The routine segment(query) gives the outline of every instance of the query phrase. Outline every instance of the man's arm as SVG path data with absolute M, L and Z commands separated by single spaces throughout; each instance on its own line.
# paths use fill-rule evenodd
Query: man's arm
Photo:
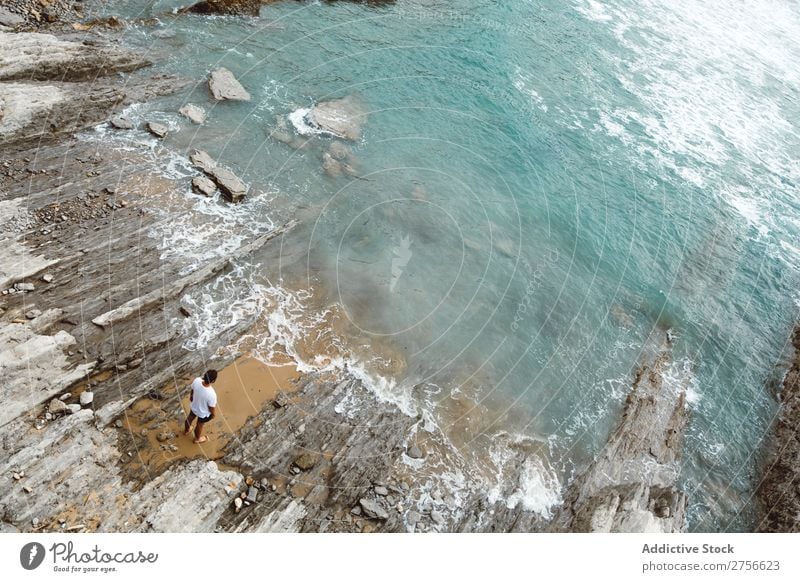
M 216 406 L 210 406 L 208 408 L 210 413 L 210 417 L 212 420 L 215 416 L 216 408 Z

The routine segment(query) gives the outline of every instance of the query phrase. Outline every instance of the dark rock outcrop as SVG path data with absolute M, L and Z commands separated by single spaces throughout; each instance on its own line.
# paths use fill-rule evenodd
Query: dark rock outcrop
M 764 532 L 800 532 L 800 461 L 800 404 L 800 326 L 793 333 L 792 342 L 795 352 L 792 364 L 784 379 L 779 396 L 779 409 L 774 422 L 763 465 L 762 477 L 757 489 L 757 494 L 759 505 L 759 514 L 756 530 Z

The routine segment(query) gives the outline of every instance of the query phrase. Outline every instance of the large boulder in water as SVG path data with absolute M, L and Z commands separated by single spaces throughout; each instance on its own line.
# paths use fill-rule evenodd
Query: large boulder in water
M 359 140 L 362 133 L 362 126 L 366 118 L 366 112 L 361 101 L 352 95 L 341 99 L 321 102 L 311 109 L 306 116 L 306 120 L 313 128 L 350 140 Z
M 225 68 L 219 68 L 211 73 L 209 80 L 209 89 L 215 99 L 220 100 L 249 101 L 252 97 L 237 80 L 231 72 Z
M 181 12 L 187 13 L 202 14 L 234 15 L 241 16 L 259 16 L 260 6 L 269 2 L 260 0 L 204 0 L 181 10 Z

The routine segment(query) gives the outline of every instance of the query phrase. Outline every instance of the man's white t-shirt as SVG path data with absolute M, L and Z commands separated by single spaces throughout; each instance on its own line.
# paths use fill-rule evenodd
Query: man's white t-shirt
M 202 378 L 198 377 L 192 383 L 192 394 L 191 411 L 200 418 L 207 418 L 211 413 L 208 407 L 216 407 L 217 403 L 217 397 L 214 388 L 210 385 L 207 387 L 203 386 Z

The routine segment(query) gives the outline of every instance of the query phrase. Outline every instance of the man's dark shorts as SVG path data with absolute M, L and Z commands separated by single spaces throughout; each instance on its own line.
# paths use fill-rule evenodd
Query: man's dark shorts
M 205 423 L 211 420 L 212 418 L 210 415 L 209 416 L 204 418 L 198 417 L 197 418 L 198 422 L 201 423 Z

